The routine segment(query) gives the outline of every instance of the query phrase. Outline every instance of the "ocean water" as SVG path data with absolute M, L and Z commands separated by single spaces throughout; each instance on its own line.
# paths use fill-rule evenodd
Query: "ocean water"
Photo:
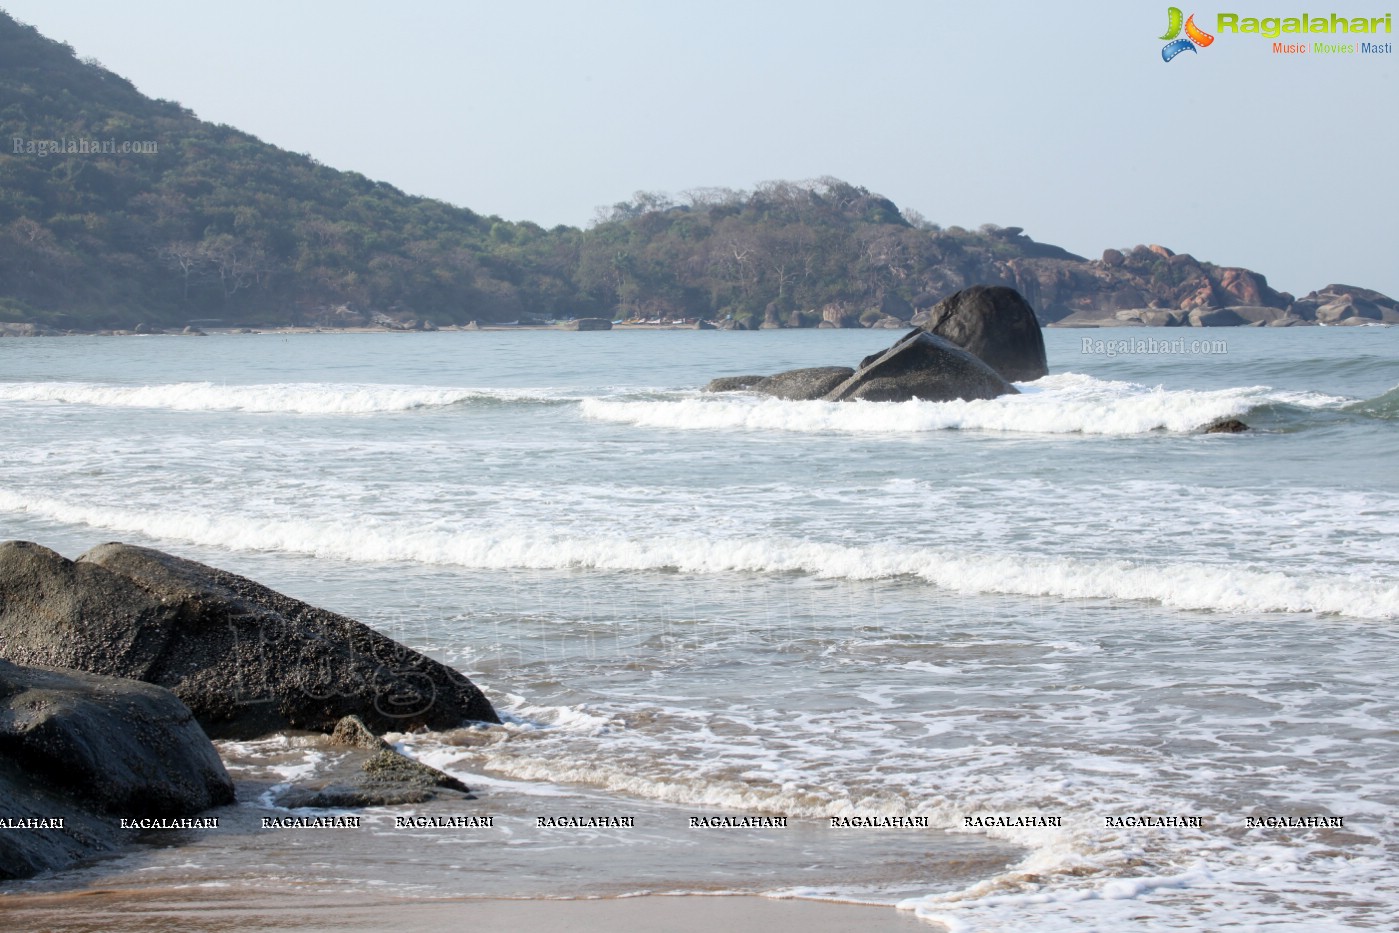
M 0 340 L 0 536 L 39 541 L 71 557 L 107 539 L 154 546 L 234 571 L 368 623 L 463 670 L 492 696 L 505 725 L 396 737 L 404 749 L 467 780 L 481 798 L 460 811 L 497 814 L 499 828 L 474 834 L 393 831 L 391 811 L 371 812 L 357 834 L 262 834 L 250 828 L 278 786 L 328 767 L 326 751 L 294 735 L 222 747 L 244 794 L 223 830 L 5 891 L 85 885 L 375 887 L 392 896 L 591 896 L 653 891 L 739 891 L 888 903 L 961 931 L 1392 929 L 1399 925 L 1399 686 L 1399 328 L 1046 331 L 1051 375 L 1002 400 L 933 404 L 795 402 L 698 392 L 712 376 L 854 362 L 895 339 L 889 332 L 537 332 Z M 638 828 L 583 834 L 532 827 L 533 813 L 635 813 Z M 686 829 L 686 815 L 787 815 L 789 830 L 729 831 Z M 927 816 L 928 829 L 831 829 L 830 816 Z M 1060 815 L 1061 827 L 969 828 L 967 817 Z M 1198 815 L 1199 827 L 1108 827 L 1111 818 Z M 1344 827 L 1250 827 L 1248 819 L 1341 816 Z M 1197 429 L 1222 416 L 1247 421 L 1247 435 L 1204 435 Z

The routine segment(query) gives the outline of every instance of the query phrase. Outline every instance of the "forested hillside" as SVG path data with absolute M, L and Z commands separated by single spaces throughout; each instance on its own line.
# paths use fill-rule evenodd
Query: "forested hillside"
M 0 292 L 0 321 L 27 322 L 56 330 L 183 326 L 191 322 L 249 325 L 450 324 L 593 317 L 724 321 L 730 326 L 857 326 L 902 320 L 970 283 L 1005 284 L 1021 289 L 1045 321 L 1132 308 L 1196 310 L 1238 305 L 1285 309 L 1294 301 L 1249 270 L 1222 268 L 1158 247 L 1111 250 L 1092 261 L 1029 239 L 1018 227 L 942 228 L 864 188 L 836 179 L 765 183 L 748 192 L 702 188 L 675 196 L 644 192 L 604 210 L 588 229 L 508 221 L 422 197 L 272 146 L 234 128 L 204 122 L 178 104 L 144 97 L 130 82 L 0 12 Z

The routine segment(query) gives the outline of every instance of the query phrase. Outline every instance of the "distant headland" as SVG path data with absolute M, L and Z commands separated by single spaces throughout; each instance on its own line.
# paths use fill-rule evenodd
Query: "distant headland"
M 743 329 L 907 327 L 944 298 L 970 285 L 1009 286 L 1024 295 L 1044 325 L 1265 326 L 1399 323 L 1399 302 L 1359 286 L 1328 284 L 1300 298 L 1272 288 L 1258 271 L 1221 266 L 1153 244 L 1107 250 L 1093 260 L 1032 239 L 1019 227 L 944 228 L 868 189 L 832 177 L 762 183 L 750 191 L 698 188 L 677 197 L 645 191 L 603 210 L 588 229 L 513 222 L 421 197 L 262 142 L 233 128 L 204 122 L 177 103 L 142 96 L 130 82 L 0 12 L 0 93 L 10 137 L 0 145 L 0 335 L 166 332 L 284 328 L 398 330 L 535 326 L 586 319 L 639 326 Z

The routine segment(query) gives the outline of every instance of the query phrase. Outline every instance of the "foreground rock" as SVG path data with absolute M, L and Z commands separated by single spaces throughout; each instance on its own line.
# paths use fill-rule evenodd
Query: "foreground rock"
M 22 667 L 0 659 L 0 820 L 62 821 L 62 826 L 0 830 L 0 878 L 17 878 L 64 867 L 80 859 L 116 848 L 134 838 L 134 832 L 120 829 L 119 819 L 187 817 L 234 801 L 234 787 L 210 741 L 184 705 L 168 691 L 144 683 L 50 668 Z
M 965 349 L 990 366 L 1007 381 L 1032 381 L 1048 374 L 1047 359 L 1041 328 L 1034 311 L 1017 291 L 1009 287 L 976 285 L 954 293 L 913 319 L 923 331 L 944 338 Z
M 915 331 L 882 353 L 865 359 L 858 370 L 825 396 L 826 400 L 907 401 L 913 399 L 938 402 L 960 400 L 988 399 L 1008 394 L 1018 394 L 1018 390 L 978 357 L 945 339 L 922 331 Z
M 243 577 L 150 549 L 120 544 L 103 544 L 74 561 L 28 541 L 0 543 L 0 657 L 25 664 L 46 664 L 141 680 L 168 688 L 187 705 L 210 736 L 246 739 L 291 729 L 329 732 L 344 715 L 358 715 L 375 731 L 452 728 L 468 720 L 499 722 L 488 700 L 465 676 L 396 642 L 355 621 L 280 594 Z

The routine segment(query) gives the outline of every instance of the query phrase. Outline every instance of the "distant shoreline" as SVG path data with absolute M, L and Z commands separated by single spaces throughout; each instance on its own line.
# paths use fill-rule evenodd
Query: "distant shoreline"
M 160 337 L 331 334 L 402 334 L 540 331 L 574 332 L 564 324 L 515 324 L 443 325 L 430 328 L 393 328 L 366 325 L 338 327 L 305 325 L 282 325 L 259 327 L 205 327 L 192 332 L 171 329 L 145 332 L 121 329 L 88 331 L 56 331 L 39 329 L 35 326 L 0 322 L 0 338 L 75 337 Z M 1149 325 L 1134 321 L 1122 321 L 1109 318 L 1099 321 L 1052 322 L 1041 326 L 1046 330 L 1123 329 L 1127 330 L 1218 331 L 1257 328 L 1259 324 L 1217 325 L 1206 327 Z M 698 328 L 691 324 L 645 324 L 623 323 L 610 326 L 613 331 L 683 331 L 730 330 L 723 328 Z M 1312 321 L 1294 323 L 1288 326 L 1302 327 L 1385 328 L 1396 326 L 1386 322 L 1356 318 L 1330 324 Z M 909 330 L 915 324 L 897 328 L 775 328 L 794 331 L 843 330 L 864 332 L 872 330 Z

